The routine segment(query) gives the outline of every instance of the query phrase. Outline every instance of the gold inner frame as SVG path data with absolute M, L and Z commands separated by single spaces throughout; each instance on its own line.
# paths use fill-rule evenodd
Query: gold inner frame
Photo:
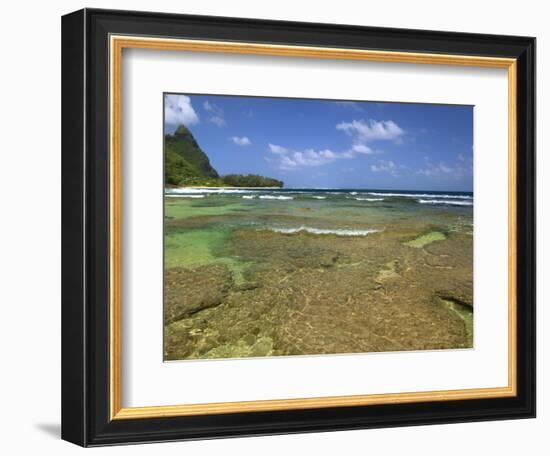
M 517 59 L 474 56 L 399 52 L 248 43 L 124 36 L 111 35 L 110 41 L 110 255 L 110 419 L 131 419 L 264 411 L 288 410 L 367 405 L 511 397 L 517 395 L 517 337 L 516 333 L 517 303 L 516 275 L 517 263 L 517 222 L 516 217 L 517 143 L 516 139 L 517 117 Z M 508 73 L 508 307 L 508 385 L 504 387 L 363 395 L 341 396 L 175 405 L 168 406 L 122 407 L 122 347 L 122 257 L 121 253 L 122 215 L 121 142 L 122 50 L 127 48 L 278 56 L 325 59 L 351 60 L 479 67 L 507 69 Z

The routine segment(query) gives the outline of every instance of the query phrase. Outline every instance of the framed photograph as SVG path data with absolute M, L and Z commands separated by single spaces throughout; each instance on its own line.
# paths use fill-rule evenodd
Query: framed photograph
M 62 438 L 83 446 L 535 417 L 535 38 L 86 9 L 62 17 L 62 176 L 63 180 L 62 389 Z

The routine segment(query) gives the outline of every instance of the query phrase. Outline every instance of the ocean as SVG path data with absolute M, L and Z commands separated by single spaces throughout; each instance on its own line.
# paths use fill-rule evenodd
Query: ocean
M 373 352 L 432 349 L 469 348 L 473 347 L 473 192 L 379 190 L 375 189 L 225 188 L 180 188 L 165 190 L 165 360 Z

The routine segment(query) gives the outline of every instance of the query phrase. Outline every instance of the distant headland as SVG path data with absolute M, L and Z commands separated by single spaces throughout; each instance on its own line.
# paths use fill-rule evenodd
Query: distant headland
M 165 134 L 165 186 L 170 187 L 274 187 L 280 188 L 284 186 L 283 181 L 254 174 L 230 174 L 221 176 L 211 164 L 207 155 L 200 147 L 192 134 L 186 126 L 180 125 L 175 131 L 173 135 Z

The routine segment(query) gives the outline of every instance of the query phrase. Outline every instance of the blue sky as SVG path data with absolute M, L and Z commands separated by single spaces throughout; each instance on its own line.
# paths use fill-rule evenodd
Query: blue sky
M 473 107 L 426 104 L 359 102 L 209 95 L 189 95 L 165 94 L 165 132 L 172 133 L 179 124 L 187 125 L 219 174 L 240 173 L 254 173 L 283 180 L 286 187 L 313 187 L 423 190 L 473 191 Z

